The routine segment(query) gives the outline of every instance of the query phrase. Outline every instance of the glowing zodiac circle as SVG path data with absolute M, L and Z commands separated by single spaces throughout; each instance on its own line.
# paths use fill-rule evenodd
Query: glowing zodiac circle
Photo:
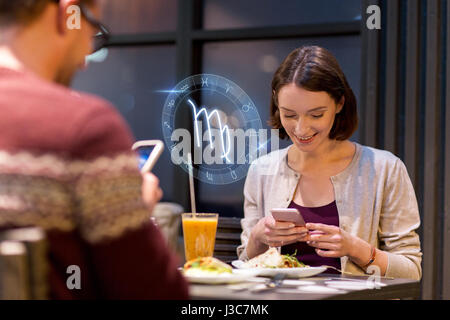
M 267 143 L 267 138 L 263 141 L 259 141 L 262 128 L 261 120 L 253 102 L 247 94 L 235 83 L 223 77 L 210 74 L 199 74 L 187 78 L 179 83 L 172 90 L 164 91 L 169 93 L 164 105 L 162 117 L 162 128 L 165 142 L 171 154 L 172 163 L 179 165 L 188 173 L 190 164 L 187 159 L 187 153 L 193 153 L 193 173 L 197 179 L 210 184 L 227 184 L 235 182 L 246 176 L 249 165 L 258 155 L 261 146 Z

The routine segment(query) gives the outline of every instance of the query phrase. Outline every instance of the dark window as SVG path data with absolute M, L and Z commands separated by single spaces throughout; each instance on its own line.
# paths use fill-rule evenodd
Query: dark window
M 284 0 L 280 1 L 272 0 L 204 0 L 204 14 L 203 23 L 205 29 L 243 28 L 252 27 L 261 27 L 315 23 L 343 22 L 361 19 L 361 0 L 317 0 L 313 1 L 309 0 Z
M 102 0 L 103 4 L 102 20 L 111 30 L 112 34 L 130 34 L 141 33 L 158 32 L 175 31 L 177 19 L 177 0 Z

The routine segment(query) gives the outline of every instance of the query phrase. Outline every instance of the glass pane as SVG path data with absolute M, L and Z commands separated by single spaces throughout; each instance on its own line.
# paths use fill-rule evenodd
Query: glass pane
M 357 36 L 338 36 L 336 37 L 327 37 L 285 40 L 272 40 L 241 42 L 211 43 L 205 45 L 203 52 L 203 72 L 222 76 L 236 83 L 250 96 L 257 108 L 264 128 L 268 129 L 270 92 L 273 74 L 286 56 L 294 49 L 304 45 L 318 45 L 326 48 L 334 54 L 347 78 L 358 101 L 360 92 L 361 52 L 361 38 Z M 216 186 L 212 188 L 204 183 L 200 183 L 198 196 L 199 200 L 200 210 L 222 210 L 219 214 L 234 216 L 242 216 L 243 190 L 245 179 L 229 185 Z M 287 147 L 291 143 L 282 139 L 280 143 L 280 148 Z M 353 135 L 352 140 L 359 141 L 359 130 Z
M 173 31 L 176 29 L 177 11 L 177 0 L 115 0 L 102 0 L 102 20 L 110 30 L 112 34 L 143 33 Z
M 204 29 L 236 28 L 265 26 L 274 26 L 310 23 L 339 22 L 357 20 L 361 19 L 361 0 L 317 0 L 313 1 L 309 0 L 285 0 L 281 1 L 269 0 L 205 0 L 204 11 Z
M 175 85 L 175 46 L 156 46 L 154 47 L 112 48 L 108 49 L 107 59 L 101 63 L 91 63 L 86 71 L 79 73 L 74 81 L 73 88 L 95 94 L 107 99 L 114 104 L 127 121 L 137 140 L 150 139 L 163 139 L 161 124 L 162 109 L 167 95 L 156 91 L 171 88 Z M 172 202 L 173 174 L 174 166 L 171 161 L 169 152 L 165 149 L 153 170 L 160 180 L 160 184 L 164 192 L 164 200 Z

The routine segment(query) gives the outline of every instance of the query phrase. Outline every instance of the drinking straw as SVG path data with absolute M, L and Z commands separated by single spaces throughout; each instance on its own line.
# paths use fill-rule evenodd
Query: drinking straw
M 194 188 L 193 175 L 193 169 L 191 153 L 188 153 L 188 161 L 189 173 L 190 191 L 191 205 L 191 209 L 194 218 L 196 217 L 196 213 L 195 196 Z

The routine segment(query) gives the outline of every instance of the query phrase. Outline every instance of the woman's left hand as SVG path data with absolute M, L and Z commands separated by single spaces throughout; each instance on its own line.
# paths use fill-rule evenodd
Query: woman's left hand
M 316 252 L 319 256 L 338 258 L 351 255 L 355 241 L 354 237 L 347 232 L 336 226 L 317 223 L 307 223 L 306 226 L 310 233 L 307 244 L 315 248 Z

